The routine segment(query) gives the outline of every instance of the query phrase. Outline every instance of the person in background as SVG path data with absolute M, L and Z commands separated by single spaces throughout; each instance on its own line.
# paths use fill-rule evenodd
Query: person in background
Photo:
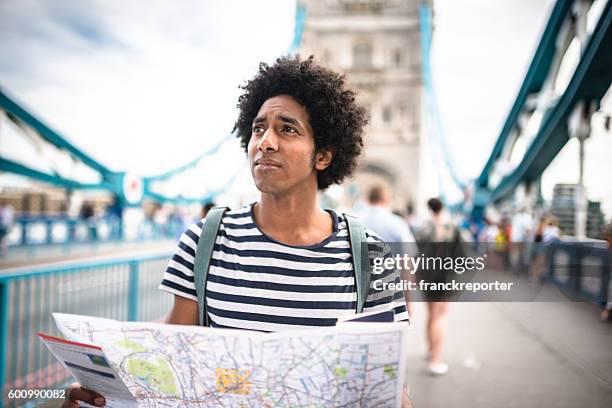
M 481 232 L 478 241 L 484 243 L 485 252 L 490 253 L 495 249 L 495 244 L 496 238 L 499 233 L 499 226 L 488 217 L 485 217 L 484 222 L 485 222 L 485 226 Z
M 92 203 L 88 202 L 84 202 L 80 210 L 79 217 L 84 221 L 87 226 L 88 234 L 88 239 L 92 241 L 97 241 L 97 231 L 96 216 L 95 209 Z
M 545 244 L 549 244 L 553 242 L 559 241 L 561 235 L 561 231 L 558 225 L 558 220 L 553 216 L 549 216 L 551 217 L 547 217 L 547 221 L 545 226 L 542 232 L 542 242 Z
M 407 223 L 412 233 L 414 234 L 414 230 L 419 228 L 420 224 L 419 225 L 419 220 L 415 213 L 413 204 L 412 203 L 408 203 L 406 207 L 406 212 L 404 218 L 404 219 Z
M 106 216 L 109 220 L 111 229 L 111 239 L 115 239 L 119 240 L 123 239 L 123 206 L 118 196 L 114 196 L 112 202 L 106 209 Z
M 8 252 L 8 237 L 11 229 L 14 222 L 14 211 L 13 207 L 9 204 L 2 202 L 0 205 L 0 256 L 5 256 Z
M 521 207 L 517 213 L 512 217 L 511 240 L 512 244 L 511 249 L 513 268 L 516 274 L 522 274 L 526 272 L 528 267 L 528 252 L 531 240 L 532 240 L 533 222 L 532 218 L 525 207 Z
M 424 296 L 427 302 L 428 318 L 426 328 L 426 337 L 428 345 L 428 372 L 434 376 L 446 374 L 450 368 L 443 360 L 443 347 L 446 336 L 449 307 L 449 303 L 446 299 L 446 294 L 439 291 L 424 291 Z M 456 227 L 447 221 L 443 212 L 443 203 L 437 198 L 431 198 L 427 203 L 432 217 L 424 226 L 420 234 L 419 246 L 421 251 L 428 257 L 442 257 L 455 254 L 448 254 L 448 250 L 453 246 L 449 243 L 457 243 L 459 235 Z M 447 280 L 446 271 L 428 270 L 423 268 L 417 272 L 418 280 L 424 279 L 428 282 L 443 282 Z
M 367 199 L 368 203 L 360 213 L 360 218 L 365 226 L 370 229 L 377 232 L 382 239 L 387 242 L 415 243 L 414 237 L 406 221 L 391 211 L 392 194 L 388 186 L 382 183 L 377 184 L 370 188 Z
M 417 252 L 417 248 L 414 237 L 408 224 L 401 216 L 394 214 L 391 210 L 392 195 L 389 187 L 385 184 L 380 183 L 370 187 L 367 198 L 368 204 L 359 212 L 359 216 L 365 227 L 377 232 L 386 243 L 390 243 L 394 252 L 399 252 L 400 256 L 406 255 L 411 256 L 415 256 Z M 410 279 L 413 277 L 408 269 L 402 272 L 402 279 Z M 408 315 L 411 315 L 411 309 L 407 292 L 404 293 L 407 304 Z
M 509 270 L 511 266 L 510 264 L 511 236 L 511 226 L 507 217 L 508 216 L 503 216 L 499 225 L 498 229 L 498 233 L 496 237 L 495 242 L 496 251 L 502 259 L 502 264 L 505 270 Z
M 213 202 L 209 202 L 204 205 L 203 205 L 201 210 L 200 219 L 201 219 L 205 218 L 210 210 L 216 206 L 217 205 Z
M 544 229 L 548 221 L 548 216 L 542 215 L 535 229 L 534 234 L 534 240 L 532 250 L 532 262 L 530 266 L 530 276 L 537 280 L 541 275 L 544 269 L 545 265 L 545 255 L 543 239 L 543 235 Z
M 534 234 L 534 243 L 539 243 L 543 242 L 543 232 L 547 222 L 547 217 L 544 215 L 542 215 L 535 229 Z

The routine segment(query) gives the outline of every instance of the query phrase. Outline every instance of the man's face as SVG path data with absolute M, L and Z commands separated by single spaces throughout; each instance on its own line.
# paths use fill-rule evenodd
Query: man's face
M 314 154 L 315 147 L 313 131 L 310 124 L 309 116 L 305 108 L 289 95 L 279 95 L 266 100 L 262 105 L 253 121 L 251 137 L 248 147 L 248 156 L 252 174 L 257 187 L 261 192 L 281 194 L 291 192 L 313 183 L 316 189 L 317 178 L 317 170 L 322 170 L 326 168 L 331 160 L 331 154 L 320 153 Z

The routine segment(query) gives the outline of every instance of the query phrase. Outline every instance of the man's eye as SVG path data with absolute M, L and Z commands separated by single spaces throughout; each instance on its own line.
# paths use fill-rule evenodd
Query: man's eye
M 282 129 L 283 132 L 292 133 L 297 133 L 297 131 L 293 128 L 289 126 L 284 126 Z
M 262 126 L 254 126 L 252 131 L 254 132 L 252 133 L 259 133 L 264 131 Z

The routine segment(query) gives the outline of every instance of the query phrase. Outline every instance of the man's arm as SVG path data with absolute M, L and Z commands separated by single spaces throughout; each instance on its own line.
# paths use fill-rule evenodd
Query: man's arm
M 198 302 L 175 294 L 174 299 L 174 304 L 165 322 L 168 324 L 191 325 L 199 325 L 199 321 Z

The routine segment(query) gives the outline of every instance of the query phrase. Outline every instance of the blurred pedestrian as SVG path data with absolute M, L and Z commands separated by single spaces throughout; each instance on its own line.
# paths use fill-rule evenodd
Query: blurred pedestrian
M 391 211 L 392 194 L 390 188 L 383 183 L 372 186 L 368 193 L 368 203 L 360 212 L 360 219 L 367 228 L 377 232 L 382 239 L 387 242 L 408 243 L 412 244 L 416 241 L 406 221 Z M 409 255 L 416 255 L 416 250 Z
M 544 269 L 545 265 L 545 249 L 543 239 L 543 233 L 547 223 L 548 223 L 548 218 L 546 215 L 542 215 L 534 231 L 534 240 L 532 250 L 532 261 L 530 267 L 530 276 L 537 280 L 541 275 Z
M 95 209 L 92 203 L 88 202 L 84 202 L 80 210 L 79 216 L 85 223 L 87 227 L 88 235 L 89 240 L 93 241 L 97 241 L 97 223 Z
M 119 240 L 123 239 L 123 205 L 119 197 L 115 195 L 112 200 L 111 204 L 106 208 L 106 216 L 109 221 L 111 233 L 110 234 L 110 238 L 115 240 Z
M 169 224 L 168 221 L 168 215 L 166 209 L 159 203 L 154 207 L 151 219 L 153 227 L 153 237 L 157 238 L 162 237 L 169 236 L 167 229 Z
M 404 218 L 412 232 L 414 236 L 414 232 L 416 228 L 417 230 L 420 226 L 419 220 L 415 213 L 413 204 L 412 203 L 408 203 L 406 207 L 406 212 Z
M 525 207 L 521 207 L 517 213 L 512 217 L 511 236 L 511 242 L 512 266 L 516 274 L 522 274 L 526 272 L 528 267 L 528 261 L 529 249 L 532 238 L 533 224 L 532 218 Z
M 8 252 L 8 238 L 12 227 L 14 222 L 14 211 L 13 207 L 9 204 L 2 202 L 0 205 L 0 256 L 5 256 Z
M 547 216 L 546 215 L 542 215 L 535 229 L 534 234 L 534 242 L 543 242 L 543 232 L 548 220 Z
M 495 240 L 495 244 L 497 254 L 501 257 L 503 266 L 504 269 L 509 270 L 511 266 L 510 260 L 511 242 L 511 226 L 509 220 L 507 216 L 503 216 L 499 225 L 498 229 L 498 233 Z
M 484 222 L 485 222 L 485 226 L 481 232 L 479 238 L 479 242 L 483 242 L 485 245 L 484 247 L 486 252 L 488 253 L 492 252 L 495 248 L 496 237 L 497 237 L 499 233 L 499 226 L 488 217 L 485 217 Z
M 449 308 L 449 303 L 446 299 L 448 294 L 441 291 L 425 291 L 423 294 L 426 300 L 428 315 L 426 327 L 426 336 L 428 347 L 428 372 L 435 376 L 442 375 L 448 372 L 449 368 L 448 364 L 443 361 L 443 349 L 447 331 L 447 324 Z M 458 243 L 458 229 L 447 220 L 443 211 L 443 203 L 437 198 L 432 198 L 426 203 L 430 211 L 431 219 L 424 226 L 420 233 L 419 247 L 426 257 L 431 258 L 445 257 L 454 253 L 454 244 Z M 422 268 L 416 273 L 420 276 L 416 279 L 434 283 L 447 281 L 447 272 L 442 270 Z
M 545 226 L 542 232 L 542 242 L 545 244 L 549 244 L 560 240 L 561 232 L 559 227 L 557 218 L 553 216 L 548 216 Z
M 365 227 L 373 231 L 376 231 L 383 240 L 391 246 L 391 250 L 402 257 L 405 255 L 412 257 L 417 254 L 417 248 L 413 234 L 408 224 L 401 216 L 394 214 L 391 210 L 392 194 L 390 188 L 385 184 L 379 183 L 370 188 L 367 199 L 368 203 L 359 211 L 359 216 Z M 403 279 L 412 279 L 413 276 L 408 269 L 401 271 Z M 410 306 L 408 293 L 403 293 L 407 303 L 408 315 L 412 312 Z
M 212 201 L 207 203 L 202 206 L 200 215 L 200 219 L 202 219 L 206 218 L 207 215 L 210 210 L 216 206 L 216 204 Z

